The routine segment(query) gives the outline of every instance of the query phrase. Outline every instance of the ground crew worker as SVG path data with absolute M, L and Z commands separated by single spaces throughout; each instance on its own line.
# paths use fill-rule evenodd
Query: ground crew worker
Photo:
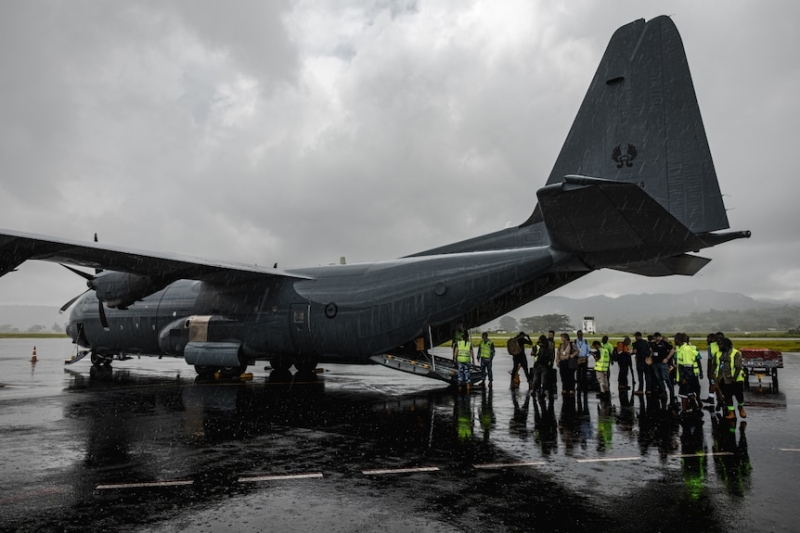
M 669 398 L 671 404 L 674 400 L 674 390 L 671 379 L 669 376 L 669 366 L 674 362 L 674 347 L 664 339 L 660 333 L 656 332 L 654 335 L 654 342 L 652 346 L 653 356 L 653 367 L 656 383 L 660 394 L 663 399 Z
M 461 391 L 464 384 L 468 393 L 471 388 L 471 382 L 470 369 L 472 364 L 474 364 L 474 356 L 473 347 L 469 337 L 469 334 L 465 332 L 462 336 L 462 340 L 459 340 L 453 352 L 453 360 L 457 363 L 458 371 L 458 390 Z
M 708 348 L 708 355 L 709 359 L 707 365 L 707 373 L 709 384 L 709 396 L 707 402 L 713 404 L 716 397 L 717 409 L 721 409 L 724 404 L 724 397 L 720 385 L 716 380 L 719 370 L 721 352 L 719 344 L 724 337 L 722 331 L 715 334 L 710 334 L 707 336 Z
M 677 333 L 674 338 L 676 347 L 675 350 L 677 362 L 677 377 L 679 385 L 679 390 L 678 394 L 681 401 L 682 412 L 686 413 L 698 406 L 697 402 L 696 391 L 699 384 L 698 376 L 699 372 L 699 366 L 696 348 L 687 342 L 687 336 L 683 333 Z
M 595 360 L 595 371 L 598 381 L 600 389 L 600 399 L 610 399 L 609 386 L 610 352 L 602 345 L 600 341 L 595 341 L 591 344 L 596 351 Z
M 720 348 L 722 352 L 720 359 L 720 368 L 717 378 L 717 382 L 722 384 L 723 392 L 727 409 L 726 419 L 735 419 L 736 415 L 733 400 L 734 396 L 738 402 L 738 409 L 740 418 L 746 418 L 746 413 L 744 409 L 744 382 L 745 376 L 742 364 L 742 357 L 741 353 L 733 347 L 731 340 L 724 337 L 720 343 Z
M 614 353 L 614 347 L 609 341 L 609 337 L 605 334 L 602 338 L 601 343 L 602 347 L 606 349 L 610 355 Z
M 492 364 L 495 353 L 495 347 L 493 342 L 488 337 L 488 333 L 484 332 L 478 348 L 478 354 L 480 362 L 481 374 L 481 381 L 485 383 L 488 376 L 488 385 L 491 389 L 493 379 L 492 368 Z

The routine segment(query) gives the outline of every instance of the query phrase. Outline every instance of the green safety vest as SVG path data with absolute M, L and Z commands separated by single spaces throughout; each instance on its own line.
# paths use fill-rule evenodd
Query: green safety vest
M 479 356 L 484 359 L 491 359 L 491 353 L 493 345 L 493 341 L 481 341 L 479 348 Z
M 609 355 L 613 352 L 614 348 L 610 342 L 600 345 L 608 351 Z
M 732 377 L 735 373 L 735 368 L 734 364 L 736 353 L 740 353 L 737 349 L 733 348 L 730 354 L 730 373 Z M 736 380 L 738 382 L 743 382 L 745 378 L 743 368 L 739 373 L 739 374 Z
M 699 366 L 697 358 L 697 351 L 695 347 L 687 343 L 685 343 L 676 348 L 677 355 L 678 373 L 681 378 L 685 376 L 680 376 L 681 370 L 685 367 L 692 367 L 692 370 L 695 375 L 699 375 Z
M 470 350 L 472 346 L 470 341 L 458 341 L 457 361 L 460 363 L 470 363 L 471 361 Z
M 601 346 L 599 349 L 600 356 L 595 365 L 595 371 L 599 371 L 604 372 L 608 371 L 609 367 L 610 359 L 610 355 L 607 349 Z
M 713 363 L 714 374 L 718 373 L 720 358 L 722 353 L 717 342 L 712 342 L 709 346 L 710 348 L 711 356 Z

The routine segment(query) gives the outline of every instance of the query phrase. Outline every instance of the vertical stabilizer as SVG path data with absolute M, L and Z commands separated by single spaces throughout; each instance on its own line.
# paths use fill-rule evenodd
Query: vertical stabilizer
M 639 20 L 619 28 L 613 35 L 548 180 L 548 184 L 561 183 L 566 175 L 581 175 L 637 184 L 695 234 L 725 229 L 729 226 L 681 38 L 671 19 L 663 16 L 647 21 Z M 528 223 L 541 219 L 538 206 Z

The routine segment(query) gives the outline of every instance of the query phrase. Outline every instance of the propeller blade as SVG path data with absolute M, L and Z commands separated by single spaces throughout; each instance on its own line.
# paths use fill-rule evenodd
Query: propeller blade
M 107 319 L 104 308 L 103 300 L 98 300 L 98 311 L 101 324 L 104 330 L 109 331 L 109 327 Z
M 91 289 L 87 289 L 87 290 L 71 299 L 60 308 L 59 312 L 61 315 L 65 311 L 78 299 Z
M 93 275 L 79 270 L 64 264 L 59 263 L 63 266 L 63 267 L 67 269 L 81 277 L 89 281 L 93 280 L 94 276 Z

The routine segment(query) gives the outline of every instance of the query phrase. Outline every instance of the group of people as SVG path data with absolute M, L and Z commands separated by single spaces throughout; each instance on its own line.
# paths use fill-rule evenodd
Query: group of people
M 613 346 L 606 335 L 590 344 L 579 329 L 573 341 L 567 332 L 560 335 L 560 343 L 556 346 L 555 333 L 552 329 L 547 335 L 540 335 L 535 345 L 529 335 L 523 332 L 508 340 L 508 350 L 513 358 L 511 388 L 519 387 L 521 371 L 533 394 L 544 396 L 547 391 L 555 392 L 555 367 L 560 375 L 563 395 L 575 395 L 576 391 L 586 392 L 589 388 L 590 358 L 594 359 L 594 371 L 599 385 L 601 398 L 610 399 L 609 377 L 612 364 L 619 365 L 618 384 L 620 391 L 639 386 L 633 393 L 640 395 L 655 395 L 671 404 L 675 402 L 675 385 L 677 383 L 681 409 L 684 413 L 699 412 L 702 406 L 700 395 L 700 381 L 706 378 L 709 384 L 708 404 L 716 401 L 718 410 L 725 409 L 724 418 L 735 419 L 737 410 L 740 417 L 745 418 L 744 399 L 744 382 L 746 378 L 741 353 L 733 347 L 732 341 L 720 332 L 707 335 L 707 362 L 704 369 L 701 363 L 703 356 L 685 333 L 674 334 L 674 345 L 657 332 L 644 338 L 640 332 L 635 333 L 633 343 L 628 335 Z M 454 342 L 453 357 L 458 366 L 458 385 L 470 388 L 470 366 L 476 362 L 473 347 L 468 334 L 463 331 L 459 341 Z M 484 332 L 477 348 L 482 382 L 491 387 L 493 381 L 492 362 L 495 355 L 495 345 Z M 531 346 L 534 366 L 529 370 L 525 353 L 525 345 Z M 627 381 L 630 372 L 632 385 Z

